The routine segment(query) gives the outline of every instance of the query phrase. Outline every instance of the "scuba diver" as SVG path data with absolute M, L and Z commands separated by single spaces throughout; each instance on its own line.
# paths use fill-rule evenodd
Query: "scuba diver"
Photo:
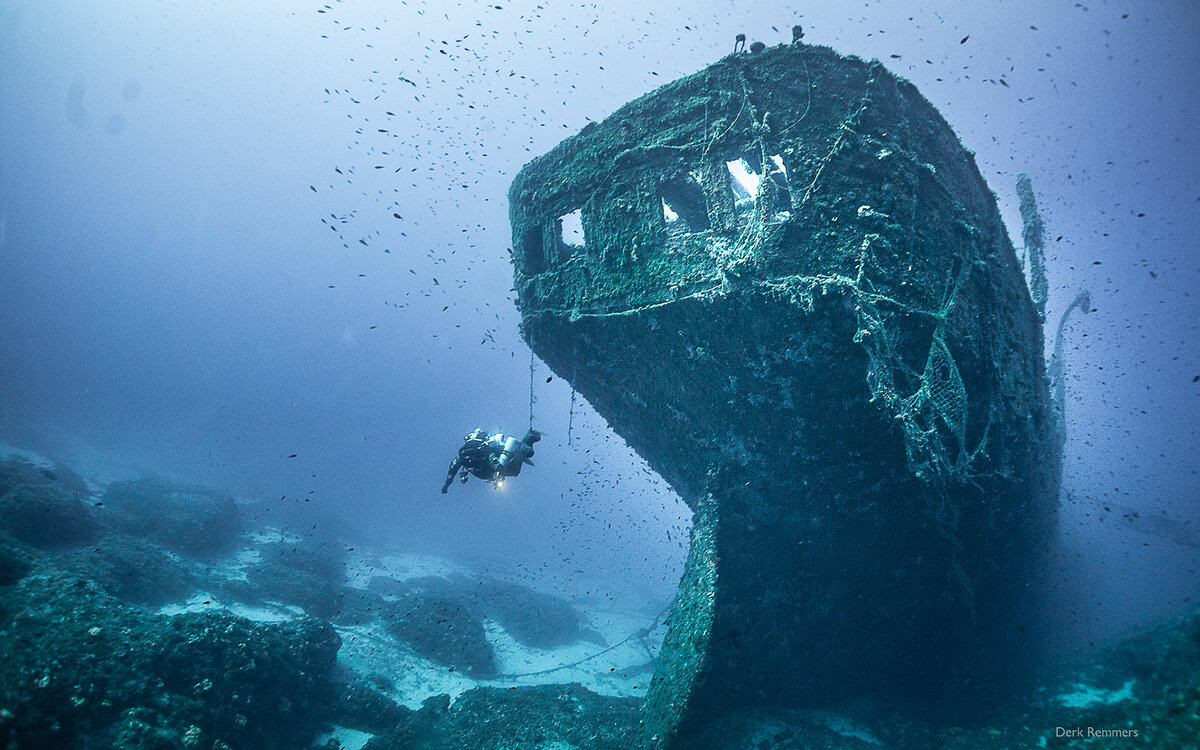
M 533 444 L 541 439 L 541 433 L 531 428 L 521 440 L 499 433 L 489 436 L 482 428 L 478 428 L 465 437 L 456 457 L 451 463 L 441 492 L 445 495 L 457 475 L 464 484 L 470 474 L 492 483 L 499 489 L 505 478 L 519 475 L 522 465 L 526 463 L 533 465 L 531 458 L 534 454 Z

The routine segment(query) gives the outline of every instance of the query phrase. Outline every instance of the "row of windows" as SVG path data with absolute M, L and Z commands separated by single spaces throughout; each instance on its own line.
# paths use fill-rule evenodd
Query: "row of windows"
M 726 162 L 728 184 L 738 225 L 743 227 L 750 219 L 761 200 L 765 203 L 760 209 L 766 213 L 768 222 L 782 222 L 791 216 L 791 196 L 786 168 L 780 155 L 774 155 L 756 170 L 747 157 Z M 669 233 L 676 235 L 705 231 L 711 228 L 709 203 L 698 174 L 693 172 L 658 184 L 664 226 Z M 587 241 L 581 208 L 558 217 L 555 223 L 559 253 L 564 256 L 587 251 Z M 546 268 L 545 250 L 541 230 L 532 230 L 525 238 L 522 248 L 527 272 L 531 274 L 539 273 Z

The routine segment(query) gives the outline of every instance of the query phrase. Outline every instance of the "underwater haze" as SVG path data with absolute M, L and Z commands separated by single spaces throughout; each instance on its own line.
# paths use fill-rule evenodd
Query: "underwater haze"
M 1066 441 L 1057 535 L 1042 590 L 1044 621 L 1030 626 L 1048 663 L 1069 663 L 1165 619 L 1196 610 L 1200 591 L 1200 146 L 1200 6 L 1188 0 L 801 3 L 633 0 L 589 3 L 395 0 L 126 2 L 0 0 L 0 444 L 77 472 L 88 485 L 84 499 L 136 515 L 176 490 L 135 483 L 148 476 L 203 497 L 232 496 L 261 556 L 303 537 L 336 549 L 352 580 L 360 551 L 364 591 L 373 565 L 411 584 L 401 591 L 372 583 L 382 603 L 420 594 L 445 604 L 467 579 L 488 581 L 487 607 L 511 594 L 555 597 L 583 614 L 562 614 L 570 640 L 504 639 L 497 662 L 452 658 L 428 652 L 440 675 L 414 681 L 406 704 L 403 659 L 389 666 L 341 629 L 342 660 L 385 674 L 389 698 L 415 712 L 425 697 L 504 677 L 519 654 L 531 672 L 606 648 L 641 629 L 658 634 L 684 568 L 693 511 L 570 385 L 575 373 L 551 371 L 522 340 L 511 258 L 508 188 L 523 165 L 624 104 L 729 55 L 739 31 L 770 46 L 790 42 L 792 24 L 803 24 L 805 42 L 879 62 L 917 87 L 973 153 L 1017 248 L 1023 247 L 1016 175 L 1029 174 L 1046 228 L 1046 355 L 1052 351 L 1057 322 L 1083 289 L 1091 298 L 1062 328 L 1066 365 Z M 532 427 L 544 433 L 531 465 L 500 488 L 475 480 L 438 491 L 464 436 L 476 427 L 519 436 Z M 646 693 L 641 651 L 610 666 L 627 681 L 570 673 L 590 689 L 623 699 Z M 142 601 L 157 614 L 183 614 L 195 603 L 181 594 Z M 224 593 L 180 583 L 179 591 L 251 601 L 226 581 Z M 215 575 L 206 550 L 179 580 Z M 415 584 L 428 574 L 452 582 L 435 595 Z M 253 595 L 298 583 L 280 573 Z M 361 746 L 367 737 L 349 732 L 329 741 Z M 188 557 L 151 534 L 122 530 Z M 263 620 L 287 619 L 260 601 Z

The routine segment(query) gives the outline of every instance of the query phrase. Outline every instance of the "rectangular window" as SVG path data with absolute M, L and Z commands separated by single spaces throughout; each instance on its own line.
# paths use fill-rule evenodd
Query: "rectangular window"
M 761 180 L 758 174 L 752 171 L 746 159 L 740 158 L 726 163 L 731 179 L 731 185 L 734 191 L 736 202 L 740 204 L 747 201 L 753 203 L 757 198 Z
M 791 198 L 786 169 L 781 156 L 777 154 L 770 157 L 766 164 L 760 164 L 756 158 L 755 163 L 762 167 L 762 173 L 757 173 L 746 157 L 726 162 L 739 226 L 747 224 L 756 209 L 760 210 L 764 220 L 769 223 L 782 222 L 791 217 Z
M 522 252 L 524 260 L 525 272 L 529 275 L 536 275 L 544 271 L 546 267 L 542 233 L 537 227 L 529 229 L 522 241 Z
M 557 222 L 560 229 L 560 240 L 567 254 L 586 250 L 586 242 L 582 219 L 581 208 L 560 217 Z
M 659 184 L 659 192 L 663 213 L 664 222 L 668 230 L 673 233 L 687 233 L 704 231 L 710 228 L 707 203 L 702 187 L 694 175 L 686 174 Z

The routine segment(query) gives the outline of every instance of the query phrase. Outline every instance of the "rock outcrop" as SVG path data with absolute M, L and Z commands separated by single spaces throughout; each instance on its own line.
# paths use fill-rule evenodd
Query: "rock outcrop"
M 47 566 L 0 590 L 0 741 L 7 747 L 71 748 L 90 747 L 238 747 L 289 748 L 307 746 L 334 705 L 338 690 L 327 676 L 341 641 L 330 625 L 307 619 L 284 624 L 258 625 L 222 612 L 158 617 L 124 607 L 90 580 Z
M 137 480 L 112 482 L 101 499 L 105 511 L 100 520 L 117 531 L 149 540 L 177 554 L 202 559 L 218 558 L 231 552 L 239 544 L 242 528 L 239 513 L 232 497 L 206 488 L 175 483 L 152 477 Z
M 43 549 L 62 549 L 89 543 L 97 534 L 96 524 L 81 501 L 82 493 L 69 483 L 64 483 L 54 471 L 18 459 L 0 460 L 0 530 L 25 543 Z
M 663 747 L 701 731 L 706 721 L 739 706 L 812 707 L 871 692 L 934 713 L 994 683 L 1022 652 L 1018 622 L 1024 592 L 1053 528 L 1060 463 L 1045 386 L 1042 328 L 994 200 L 971 157 L 931 103 L 878 63 L 843 57 L 826 48 L 797 45 L 730 57 L 623 107 L 524 167 L 509 190 L 516 285 L 524 335 L 536 353 L 590 402 L 695 511 L 691 548 L 642 724 L 644 747 Z
M 451 704 L 448 696 L 433 697 L 389 731 L 374 738 L 365 746 L 365 750 L 545 750 L 624 750 L 630 747 L 637 721 L 639 700 L 598 695 L 577 684 L 564 684 L 501 688 L 479 687 L 465 692 Z

